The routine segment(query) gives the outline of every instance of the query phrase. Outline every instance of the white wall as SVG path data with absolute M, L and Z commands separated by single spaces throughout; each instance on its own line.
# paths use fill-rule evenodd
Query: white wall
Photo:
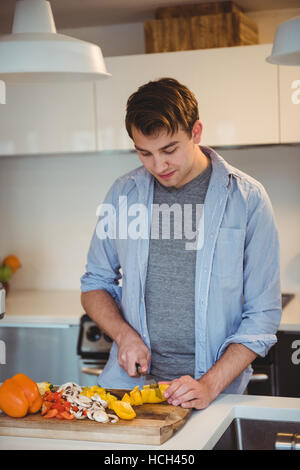
M 96 222 L 96 207 L 102 202 L 106 192 L 114 180 L 120 175 L 140 165 L 138 157 L 132 153 L 121 153 L 112 152 L 111 154 L 59 155 L 4 157 L 0 158 L 0 258 L 12 252 L 19 256 L 23 266 L 12 279 L 12 288 L 61 289 L 79 289 L 79 277 L 83 274 L 90 239 Z M 300 201 L 299 183 L 300 175 L 300 146 L 273 146 L 218 151 L 229 162 L 262 182 L 271 198 L 280 235 L 282 287 L 284 291 L 300 292 L 300 223 L 299 219 Z

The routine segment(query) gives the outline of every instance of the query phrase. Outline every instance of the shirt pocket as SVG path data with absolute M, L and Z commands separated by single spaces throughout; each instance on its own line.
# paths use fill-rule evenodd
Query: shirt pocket
M 243 270 L 243 257 L 244 251 L 245 231 L 244 229 L 228 228 L 222 228 L 221 226 L 216 243 L 212 269 L 212 274 L 221 278 L 230 280 L 230 279 L 242 276 Z

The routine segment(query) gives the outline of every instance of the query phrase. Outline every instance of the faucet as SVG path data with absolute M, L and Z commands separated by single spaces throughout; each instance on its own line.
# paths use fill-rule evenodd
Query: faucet
M 2 319 L 4 317 L 5 313 L 5 296 L 6 292 L 1 282 L 0 283 L 0 319 Z

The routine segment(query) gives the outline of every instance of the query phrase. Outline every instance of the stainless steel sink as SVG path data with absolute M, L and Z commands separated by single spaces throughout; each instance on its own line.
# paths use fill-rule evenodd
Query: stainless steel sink
M 289 444 L 283 445 L 283 442 L 295 442 L 295 434 L 299 439 L 300 431 L 300 422 L 288 422 L 282 421 L 247 419 L 241 418 L 237 418 L 233 420 L 214 447 L 213 450 L 274 450 L 277 448 L 289 448 Z M 284 436 L 278 436 L 278 433 L 284 433 Z M 299 449 L 296 444 L 295 448 Z

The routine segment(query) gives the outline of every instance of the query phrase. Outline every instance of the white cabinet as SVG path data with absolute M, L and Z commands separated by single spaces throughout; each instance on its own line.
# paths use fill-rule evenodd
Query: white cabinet
M 280 108 L 280 143 L 287 143 L 300 142 L 300 66 L 279 66 L 279 86 Z
M 285 142 L 299 142 L 300 104 L 293 104 L 291 100 L 292 93 L 297 94 L 297 90 L 291 90 L 292 81 L 300 80 L 299 67 L 279 67 L 268 63 L 264 60 L 271 52 L 272 44 L 152 54 L 145 54 L 106 58 L 106 66 L 112 77 L 99 82 L 36 84 L 22 84 L 6 86 L 6 104 L 2 104 L 4 94 L 0 92 L 0 156 L 11 155 L 75 152 L 86 152 L 102 150 L 126 150 L 135 148 L 125 129 L 126 105 L 128 98 L 141 84 L 163 77 L 173 77 L 189 87 L 195 94 L 199 104 L 200 118 L 203 124 L 202 144 L 212 146 L 224 146 L 270 144 Z
M 277 67 L 267 63 L 265 59 L 271 52 L 271 45 L 252 46 L 224 48 L 201 51 L 199 58 L 199 79 L 196 91 L 198 97 L 200 117 L 204 124 L 203 137 L 203 142 L 210 146 L 235 145 L 250 145 L 279 143 L 278 88 L 278 82 Z
M 0 155 L 53 153 L 66 152 L 96 151 L 94 99 L 94 85 L 91 81 L 82 83 L 22 84 L 7 85 L 5 104 L 0 104 Z
M 128 137 L 125 127 L 126 102 L 131 93 L 135 92 L 139 86 L 151 80 L 166 76 L 176 78 L 191 89 L 195 94 L 199 104 L 199 114 L 204 126 L 202 143 L 211 146 L 279 143 L 278 86 L 277 66 L 270 65 L 264 60 L 271 52 L 272 45 L 256 45 L 202 50 L 114 57 L 106 59 L 107 68 L 112 75 L 110 79 L 96 84 L 97 124 L 97 146 L 99 150 L 122 149 L 133 149 L 132 140 Z

